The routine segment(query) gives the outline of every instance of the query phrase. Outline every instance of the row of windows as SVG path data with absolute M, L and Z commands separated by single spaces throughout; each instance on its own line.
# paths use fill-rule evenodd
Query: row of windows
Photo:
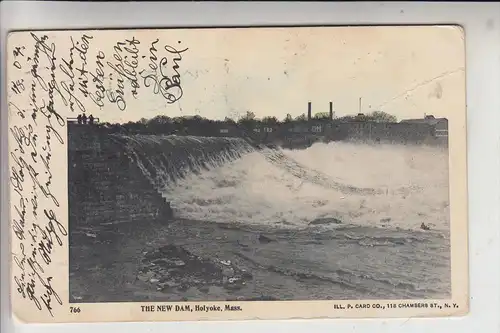
M 314 125 L 310 127 L 299 127 L 289 128 L 288 131 L 298 133 L 305 132 L 309 132 L 315 133 L 319 133 L 323 132 L 323 125 Z M 356 123 L 358 124 L 353 124 L 354 128 L 361 129 L 379 128 L 387 129 L 391 129 L 393 124 L 379 124 L 375 125 L 368 123 Z M 264 127 L 262 128 L 254 128 L 253 131 L 258 133 L 262 132 L 269 133 L 274 132 L 274 129 L 270 127 Z M 230 131 L 227 129 L 221 129 L 219 133 L 227 133 Z M 329 123 L 326 127 L 330 128 L 333 126 Z
M 269 133 L 273 132 L 273 128 L 265 127 L 263 128 L 263 132 Z M 227 133 L 230 131 L 227 129 L 220 129 L 220 133 Z M 259 128 L 254 128 L 253 131 L 256 132 L 261 132 L 261 129 Z
M 303 127 L 294 127 L 296 128 L 291 128 L 290 127 L 289 132 L 294 132 L 298 133 L 303 132 L 309 132 L 309 128 Z M 323 126 L 319 125 L 318 125 L 310 127 L 310 131 L 313 133 L 322 133 L 323 131 Z M 331 125 L 327 125 L 328 128 L 331 128 Z
M 263 128 L 263 132 L 265 132 L 269 133 L 273 132 L 273 128 L 265 127 Z M 254 130 L 252 131 L 257 132 L 261 132 L 261 129 L 259 128 L 254 128 Z

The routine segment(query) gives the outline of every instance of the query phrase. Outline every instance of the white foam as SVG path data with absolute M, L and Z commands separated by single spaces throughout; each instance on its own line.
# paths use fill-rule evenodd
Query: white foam
M 283 150 L 284 155 L 309 169 L 311 173 L 319 172 L 335 182 L 350 186 L 375 189 L 378 194 L 344 193 L 326 184 L 298 178 L 277 164 L 271 162 L 260 152 L 252 152 L 237 160 L 198 174 L 192 174 L 164 188 L 163 195 L 170 200 L 177 214 L 184 218 L 231 223 L 266 224 L 279 225 L 283 223 L 298 227 L 304 227 L 317 218 L 335 217 L 347 224 L 393 228 L 418 229 L 422 222 L 438 230 L 449 230 L 448 195 L 448 153 L 444 148 L 419 146 L 375 145 L 361 145 L 350 143 L 318 143 L 305 150 Z

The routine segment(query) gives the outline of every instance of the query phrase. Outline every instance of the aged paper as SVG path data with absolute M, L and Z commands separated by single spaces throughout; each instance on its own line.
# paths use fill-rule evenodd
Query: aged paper
M 411 27 L 318 27 L 55 31 L 25 31 L 8 35 L 8 100 L 9 126 L 12 305 L 15 316 L 24 322 L 156 321 L 441 316 L 462 315 L 468 313 L 465 62 L 463 29 L 455 26 Z

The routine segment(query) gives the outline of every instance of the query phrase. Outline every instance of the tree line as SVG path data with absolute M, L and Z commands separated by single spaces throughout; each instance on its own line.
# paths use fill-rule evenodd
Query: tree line
M 274 116 L 268 116 L 260 119 L 252 111 L 248 111 L 237 120 L 227 117 L 223 120 L 214 120 L 202 117 L 198 115 L 193 116 L 173 117 L 169 117 L 165 115 L 159 115 L 150 119 L 142 118 L 137 122 L 130 121 L 122 124 L 105 122 L 98 125 L 104 127 L 113 132 L 138 132 L 147 134 L 188 132 L 194 135 L 208 135 L 219 129 L 223 125 L 236 126 L 246 128 L 262 125 L 269 125 L 274 126 L 282 124 L 298 123 L 307 121 L 306 113 L 294 118 L 289 113 L 281 120 Z M 379 110 L 366 114 L 348 115 L 333 119 L 336 122 L 397 122 L 397 117 Z M 320 112 L 311 117 L 314 120 L 329 120 L 330 116 L 328 112 Z

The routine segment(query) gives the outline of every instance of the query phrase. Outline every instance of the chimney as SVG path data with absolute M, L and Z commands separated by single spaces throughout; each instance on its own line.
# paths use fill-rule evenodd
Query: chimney
M 333 119 L 333 103 L 331 100 L 329 103 L 329 113 L 330 119 Z
M 312 114 L 312 109 L 311 102 L 308 102 L 308 114 L 307 119 L 310 120 L 311 120 L 312 117 L 311 112 Z

